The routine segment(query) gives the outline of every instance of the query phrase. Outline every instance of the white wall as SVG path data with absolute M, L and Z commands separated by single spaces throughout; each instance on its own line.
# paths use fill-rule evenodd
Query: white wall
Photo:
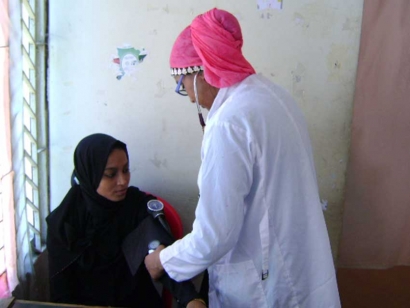
M 195 106 L 174 93 L 175 82 L 169 75 L 169 53 L 176 37 L 197 15 L 216 6 L 236 14 L 242 27 L 244 38 L 244 53 L 255 69 L 291 92 L 306 115 L 313 145 L 321 198 L 328 201 L 328 209 L 325 213 L 334 253 L 336 253 L 341 223 L 342 201 L 349 142 L 351 114 L 359 41 L 363 0 L 284 0 L 283 10 L 257 11 L 256 0 L 241 1 L 225 0 L 221 1 L 119 0 L 55 0 L 49 2 L 50 35 L 49 88 L 51 183 L 51 207 L 56 208 L 68 189 L 70 176 L 73 168 L 72 157 L 75 146 L 82 137 L 95 132 L 105 132 L 127 143 L 130 154 L 132 177 L 131 184 L 169 200 L 181 214 L 186 232 L 190 231 L 198 194 L 196 178 L 200 163 L 200 151 L 202 132 L 198 122 Z M 148 50 L 148 55 L 133 78 L 127 77 L 117 81 L 110 58 L 123 43 Z

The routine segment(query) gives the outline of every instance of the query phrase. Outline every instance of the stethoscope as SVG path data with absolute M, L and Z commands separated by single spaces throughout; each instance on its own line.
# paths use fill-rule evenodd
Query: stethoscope
M 201 107 L 200 107 L 198 98 L 196 82 L 197 77 L 199 72 L 195 74 L 194 79 L 194 88 L 195 102 L 197 107 L 200 124 L 202 128 L 204 134 L 205 125 L 206 126 L 205 122 L 203 118 Z

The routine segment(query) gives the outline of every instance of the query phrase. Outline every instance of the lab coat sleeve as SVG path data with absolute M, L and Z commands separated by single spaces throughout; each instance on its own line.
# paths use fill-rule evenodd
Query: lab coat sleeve
M 174 280 L 181 281 L 189 279 L 200 273 L 229 252 L 238 241 L 245 214 L 245 199 L 249 192 L 252 184 L 252 177 L 254 161 L 254 152 L 252 142 L 246 130 L 231 124 L 222 122 L 213 124 L 205 134 L 202 149 L 202 164 L 198 179 L 200 194 L 198 205 L 195 213 L 196 217 L 193 226 L 192 232 L 172 245 L 161 251 L 160 256 L 161 263 L 166 271 Z

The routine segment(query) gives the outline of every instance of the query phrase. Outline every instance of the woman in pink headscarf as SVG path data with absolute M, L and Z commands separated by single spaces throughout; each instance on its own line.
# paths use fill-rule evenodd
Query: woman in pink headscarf
M 304 118 L 297 105 L 287 92 L 264 77 L 257 74 L 241 52 L 243 41 L 239 23 L 233 15 L 223 10 L 213 9 L 197 17 L 178 37 L 173 47 L 170 60 L 171 72 L 177 83 L 176 93 L 189 96 L 191 101 L 209 110 L 202 148 L 202 163 L 198 178 L 200 196 L 192 231 L 181 240 L 166 248 L 161 247 L 145 259 L 146 266 L 153 278 L 158 278 L 166 271 L 174 280 L 181 281 L 189 279 L 207 269 L 209 273 L 209 307 L 312 307 L 340 307 L 336 278 L 327 231 L 320 203 L 311 146 Z M 201 126 L 206 125 L 201 116 Z

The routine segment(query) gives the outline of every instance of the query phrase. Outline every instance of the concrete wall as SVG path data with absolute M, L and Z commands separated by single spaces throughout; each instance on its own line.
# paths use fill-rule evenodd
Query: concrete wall
M 95 132 L 106 132 L 127 143 L 129 149 L 132 175 L 131 184 L 167 199 L 181 214 L 186 232 L 190 232 L 198 194 L 196 179 L 200 163 L 200 151 L 202 136 L 194 105 L 174 93 L 175 82 L 169 75 L 168 56 L 176 36 L 199 14 L 214 7 L 228 10 L 237 16 L 242 27 L 244 38 L 244 53 L 256 70 L 287 89 L 295 97 L 306 116 L 313 145 L 321 197 L 328 205 L 325 213 L 334 255 L 336 254 L 341 225 L 342 200 L 349 143 L 351 114 L 360 34 L 363 0 L 300 0 L 296 1 L 284 0 L 282 10 L 258 10 L 256 0 L 245 1 L 131 0 L 76 0 L 66 1 L 49 1 L 50 35 L 49 82 L 51 201 L 51 208 L 57 207 L 69 187 L 70 177 L 73 168 L 72 157 L 75 146 L 82 137 Z M 117 48 L 128 44 L 137 49 L 145 48 L 147 55 L 133 74 L 117 80 L 118 68 L 113 60 L 117 55 Z

